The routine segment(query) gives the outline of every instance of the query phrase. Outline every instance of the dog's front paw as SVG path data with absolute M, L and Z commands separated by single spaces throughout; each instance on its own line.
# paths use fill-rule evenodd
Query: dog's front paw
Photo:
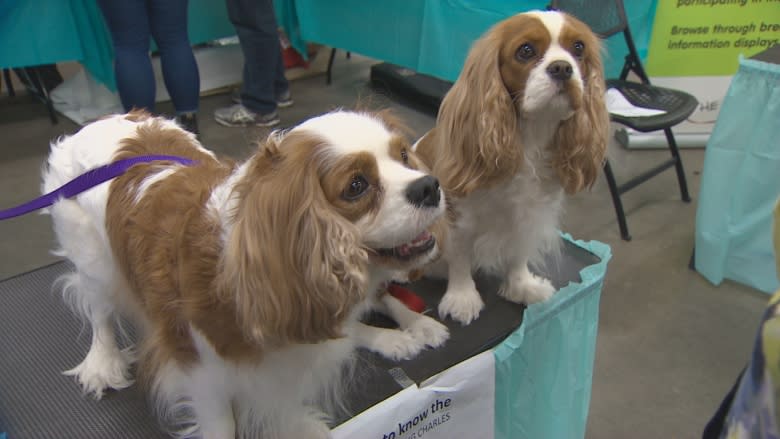
M 421 315 L 418 319 L 404 330 L 409 333 L 417 340 L 424 345 L 431 348 L 436 348 L 444 344 L 449 337 L 449 331 L 447 327 L 439 322 L 428 316 Z
M 510 301 L 517 303 L 531 304 L 544 301 L 550 298 L 556 291 L 554 287 L 548 279 L 529 273 L 530 274 L 518 279 L 508 279 L 502 286 L 498 294 Z
M 449 289 L 442 299 L 438 308 L 439 316 L 442 318 L 449 316 L 463 325 L 467 325 L 476 319 L 483 308 L 484 304 L 476 288 L 472 287 L 467 289 Z
M 64 375 L 75 376 L 86 394 L 92 394 L 96 399 L 100 400 L 107 389 L 119 390 L 130 386 L 134 382 L 129 377 L 129 366 L 133 360 L 132 350 L 127 349 L 123 351 L 106 349 L 91 349 L 83 361 L 73 369 L 63 372 Z
M 371 350 L 389 359 L 396 361 L 409 359 L 415 356 L 424 349 L 425 344 L 422 340 L 418 340 L 415 336 L 406 331 L 387 329 L 377 333 L 366 347 Z

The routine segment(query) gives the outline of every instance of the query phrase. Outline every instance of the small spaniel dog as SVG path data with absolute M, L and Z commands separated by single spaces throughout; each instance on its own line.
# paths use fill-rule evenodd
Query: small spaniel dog
M 448 337 L 446 326 L 411 311 L 390 295 L 379 292 L 397 270 L 411 270 L 430 261 L 438 252 L 436 240 L 428 230 L 444 212 L 445 201 L 436 179 L 412 167 L 410 145 L 382 115 L 338 111 L 307 121 L 287 132 L 274 132 L 250 159 L 239 165 L 223 162 L 175 123 L 138 112 L 106 118 L 89 125 L 76 134 L 54 143 L 43 178 L 43 192 L 49 192 L 88 170 L 118 160 L 148 154 L 176 155 L 196 160 L 192 167 L 165 161 L 134 165 L 123 175 L 70 199 L 59 200 L 50 209 L 61 252 L 76 269 L 62 279 L 66 301 L 92 325 L 92 344 L 83 362 L 66 374 L 76 376 L 85 391 L 100 398 L 105 390 L 127 388 L 135 350 L 118 347 L 114 325 L 117 315 L 129 316 L 141 332 L 139 370 L 161 419 L 174 435 L 209 438 L 324 438 L 330 435 L 319 403 L 329 396 L 337 400 L 341 369 L 349 366 L 355 347 L 366 347 L 396 358 L 412 355 L 427 345 L 436 347 Z M 371 327 L 357 321 L 368 309 L 379 307 L 400 323 L 401 331 Z
M 435 127 L 418 141 L 414 149 L 440 181 L 448 198 L 450 230 L 448 240 L 442 242 L 444 263 L 431 268 L 431 274 L 448 277 L 448 289 L 439 306 L 439 316 L 448 316 L 466 325 L 479 316 L 483 304 L 472 277 L 472 271 L 481 270 L 503 276 L 504 282 L 499 294 L 513 302 L 532 303 L 548 299 L 555 291 L 549 280 L 533 275 L 527 266 L 541 263 L 543 253 L 555 251 L 559 243 L 558 228 L 564 194 L 572 194 L 591 186 L 599 173 L 606 151 L 609 121 L 604 101 L 605 86 L 598 39 L 584 23 L 565 13 L 536 11 L 516 15 L 498 23 L 473 44 L 459 77 L 442 102 Z

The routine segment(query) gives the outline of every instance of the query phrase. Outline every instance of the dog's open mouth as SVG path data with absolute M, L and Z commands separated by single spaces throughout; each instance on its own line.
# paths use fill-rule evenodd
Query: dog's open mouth
M 410 260 L 418 256 L 420 256 L 429 252 L 434 248 L 436 241 L 432 234 L 428 231 L 424 231 L 410 242 L 391 248 L 385 248 L 375 249 L 376 254 L 383 257 L 389 257 L 401 260 Z

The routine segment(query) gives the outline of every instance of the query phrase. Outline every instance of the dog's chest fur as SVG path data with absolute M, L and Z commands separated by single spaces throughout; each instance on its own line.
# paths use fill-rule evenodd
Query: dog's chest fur
M 555 179 L 548 174 L 552 172 L 539 161 L 529 157 L 521 172 L 505 183 L 489 188 L 477 190 L 466 197 L 454 201 L 454 209 L 456 216 L 452 237 L 471 237 L 473 256 L 472 260 L 480 264 L 477 268 L 501 274 L 520 254 L 530 254 L 532 262 L 537 261 L 546 252 L 552 249 L 558 240 L 558 220 L 562 211 L 563 191 Z

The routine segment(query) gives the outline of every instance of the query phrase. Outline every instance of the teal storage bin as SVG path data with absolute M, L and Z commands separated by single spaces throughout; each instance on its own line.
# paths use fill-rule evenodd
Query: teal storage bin
M 525 312 L 523 324 L 494 350 L 496 360 L 495 439 L 569 439 L 584 438 L 589 408 L 598 324 L 600 296 L 611 252 L 609 245 L 598 242 L 572 241 L 571 235 L 564 235 L 565 239 L 571 241 L 600 258 L 600 262 L 584 268 L 580 273 L 581 283 L 572 283 L 558 291 L 550 300 L 529 306 Z
M 751 286 L 767 293 L 773 292 L 779 288 L 772 246 L 772 212 L 780 191 L 780 65 L 749 59 L 740 59 L 739 70 L 733 78 L 706 149 L 696 221 L 695 265 L 698 272 L 714 284 L 719 284 L 726 278 Z

